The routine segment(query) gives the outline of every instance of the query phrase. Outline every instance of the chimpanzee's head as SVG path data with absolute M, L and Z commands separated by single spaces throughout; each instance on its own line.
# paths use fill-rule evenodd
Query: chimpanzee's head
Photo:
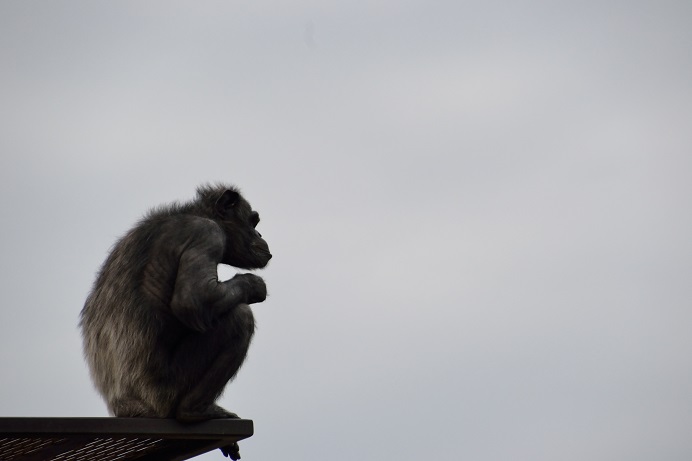
M 267 243 L 256 229 L 260 219 L 259 214 L 251 208 L 249 204 L 234 187 L 220 185 L 220 186 L 200 188 L 198 192 L 201 200 L 214 202 L 211 208 L 212 218 L 221 226 L 226 235 L 226 243 L 222 263 L 245 269 L 265 268 L 272 256 Z

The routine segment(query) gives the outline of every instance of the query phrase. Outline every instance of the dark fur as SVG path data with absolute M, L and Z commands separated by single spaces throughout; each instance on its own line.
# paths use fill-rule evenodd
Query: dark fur
M 261 302 L 267 297 L 264 281 L 254 274 L 239 274 L 224 283 L 217 280 L 217 264 L 222 263 L 245 269 L 263 268 L 271 257 L 267 244 L 255 229 L 260 217 L 234 188 L 224 185 L 200 186 L 195 200 L 185 204 L 175 204 L 154 209 L 137 225 L 116 243 L 100 272 L 81 313 L 84 350 L 94 383 L 113 415 L 123 417 L 175 418 L 187 422 L 238 416 L 221 408 L 214 403 L 242 365 L 255 329 L 254 320 L 249 304 Z

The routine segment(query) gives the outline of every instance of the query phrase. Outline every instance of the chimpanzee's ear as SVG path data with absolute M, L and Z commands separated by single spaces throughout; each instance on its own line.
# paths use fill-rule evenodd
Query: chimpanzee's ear
M 223 217 L 227 216 L 228 211 L 234 207 L 237 203 L 240 197 L 239 193 L 231 190 L 225 190 L 223 194 L 218 198 L 215 204 L 215 210 L 218 216 Z

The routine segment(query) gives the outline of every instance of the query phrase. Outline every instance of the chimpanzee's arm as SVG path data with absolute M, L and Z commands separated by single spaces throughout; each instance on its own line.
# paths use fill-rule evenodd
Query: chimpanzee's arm
M 224 252 L 225 238 L 223 231 L 214 221 L 201 218 L 195 218 L 187 223 L 190 237 L 184 246 L 180 257 L 177 275 L 171 303 L 171 308 L 175 316 L 188 327 L 199 332 L 203 332 L 210 328 L 218 317 L 241 303 L 254 303 L 263 301 L 266 296 L 266 288 L 262 279 L 252 274 L 239 274 L 226 282 L 219 282 L 217 268 Z

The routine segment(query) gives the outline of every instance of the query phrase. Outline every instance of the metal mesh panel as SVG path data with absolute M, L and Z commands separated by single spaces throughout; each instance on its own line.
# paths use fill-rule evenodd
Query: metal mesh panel
M 11 461 L 39 451 L 49 446 L 65 442 L 68 439 L 59 438 L 35 439 L 31 438 L 2 438 L 0 441 L 0 461 Z
M 85 461 L 90 460 L 113 461 L 125 459 L 135 459 L 143 455 L 156 449 L 163 441 L 157 439 L 97 438 L 78 449 L 71 450 L 51 458 L 52 461 Z

